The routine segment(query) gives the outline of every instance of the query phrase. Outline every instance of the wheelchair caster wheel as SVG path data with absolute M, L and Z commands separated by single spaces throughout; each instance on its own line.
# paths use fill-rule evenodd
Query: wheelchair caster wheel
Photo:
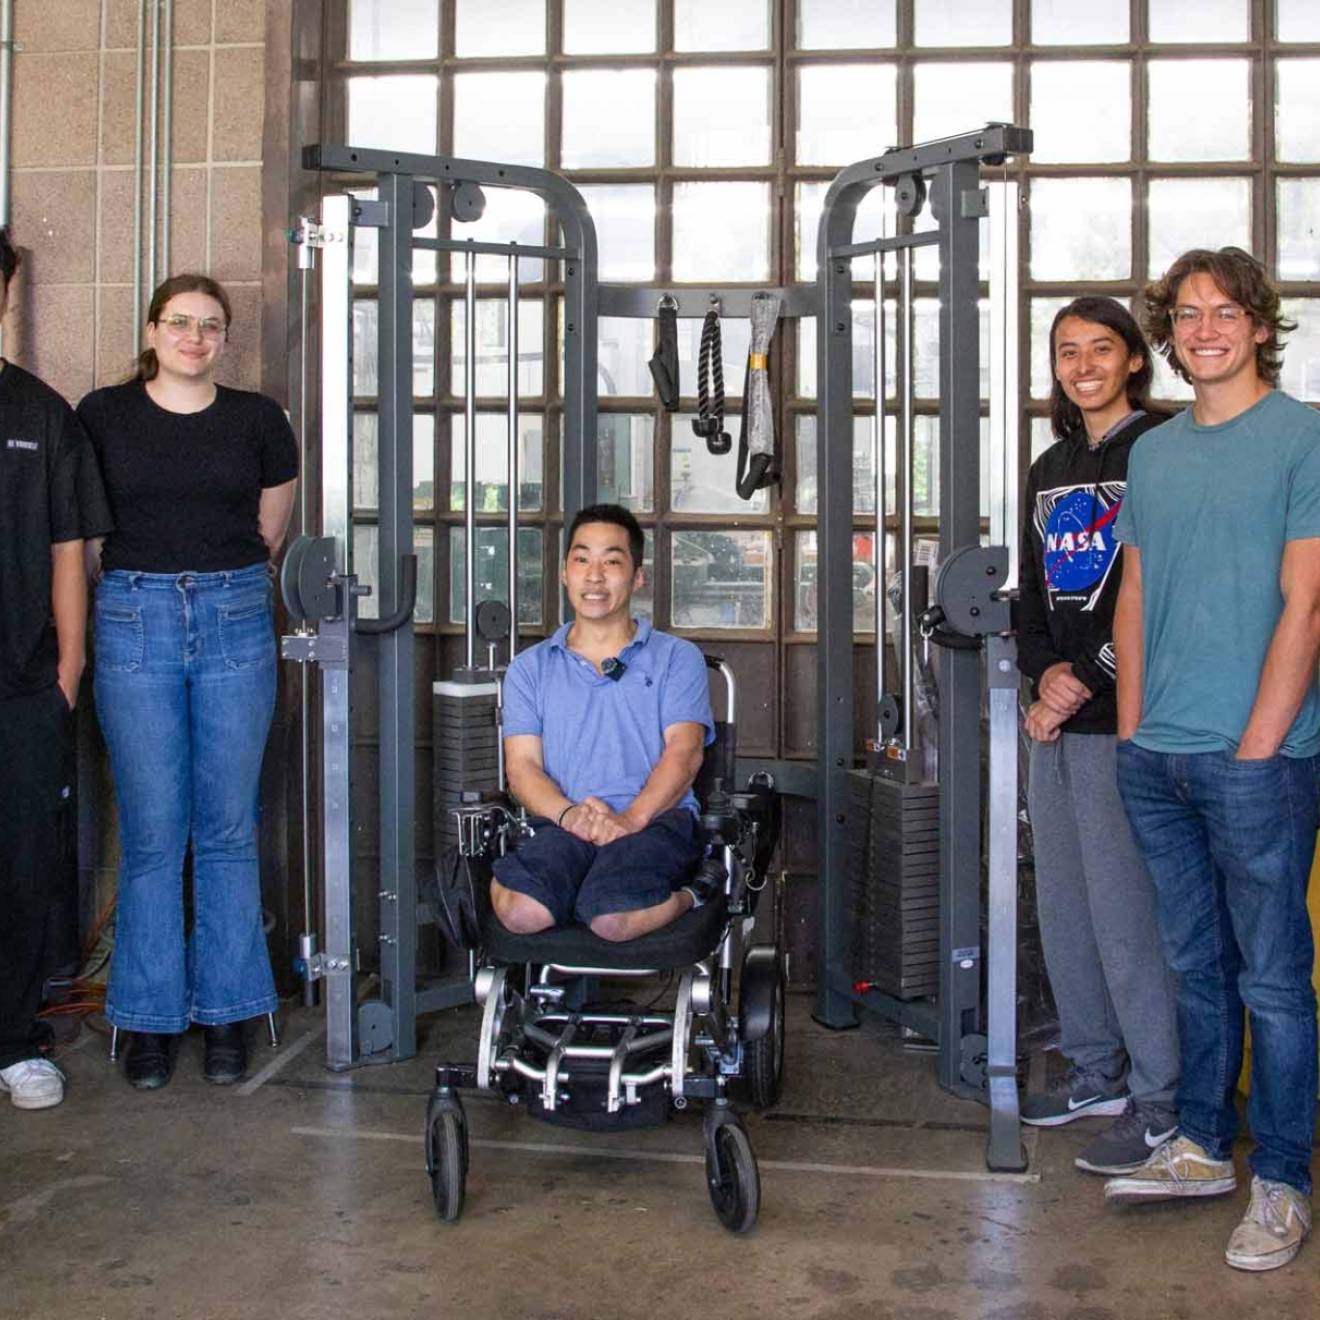
M 755 1225 L 759 1211 L 760 1185 L 758 1168 L 748 1137 L 739 1123 L 730 1121 L 718 1124 L 708 1138 L 705 1163 L 708 1188 L 714 1210 L 721 1223 L 734 1233 L 746 1233 Z
M 442 1222 L 455 1222 L 462 1213 L 468 1164 L 468 1141 L 465 1115 L 460 1101 L 453 1094 L 433 1096 L 428 1112 L 426 1139 L 427 1170 L 430 1177 L 434 1206 Z

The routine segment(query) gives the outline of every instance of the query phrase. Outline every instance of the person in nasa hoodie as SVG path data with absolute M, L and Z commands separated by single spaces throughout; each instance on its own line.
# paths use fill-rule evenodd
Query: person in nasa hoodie
M 1115 669 L 1112 624 L 1122 568 L 1122 548 L 1113 531 L 1125 491 L 1129 452 L 1137 437 L 1166 419 L 1146 411 L 1153 366 L 1149 349 L 1131 313 L 1111 298 L 1086 295 L 1060 309 L 1050 331 L 1051 424 L 1058 441 L 1035 461 L 1026 480 L 1019 599 L 1015 607 L 1020 670 L 1031 680 L 1034 700 L 1025 717 L 1030 750 L 1029 808 L 1034 837 L 1038 911 L 1047 968 L 1059 1013 L 1062 1051 L 1071 1066 L 1042 1092 L 1024 1097 L 1021 1119 L 1035 1126 L 1056 1126 L 1097 1115 L 1116 1118 L 1076 1155 L 1076 1167 L 1099 1175 L 1131 1172 L 1177 1132 L 1175 1097 L 1179 1065 L 1174 989 L 1160 945 L 1152 880 L 1132 837 L 1117 787 Z

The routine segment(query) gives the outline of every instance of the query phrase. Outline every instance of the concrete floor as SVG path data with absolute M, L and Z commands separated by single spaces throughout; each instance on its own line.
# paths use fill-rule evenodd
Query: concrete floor
M 1309 1245 L 1291 1268 L 1247 1277 L 1223 1265 L 1222 1245 L 1245 1204 L 1246 1192 L 1203 1205 L 1105 1209 L 1101 1180 L 1075 1172 L 1070 1159 L 1102 1119 L 1028 1136 L 1031 1170 L 1018 1178 L 984 1171 L 984 1110 L 938 1091 L 930 1057 L 905 1053 L 883 1023 L 836 1035 L 811 1024 L 807 999 L 791 998 L 787 1084 L 779 1109 L 747 1120 L 764 1179 L 761 1222 L 748 1238 L 730 1236 L 713 1217 L 703 1183 L 699 1121 L 684 1115 L 662 1128 L 607 1137 L 549 1128 L 489 1100 L 467 1104 L 473 1145 L 465 1216 L 451 1227 L 435 1220 L 420 1139 L 433 1060 L 471 1055 L 476 1027 L 469 1009 L 431 1019 L 417 1061 L 338 1077 L 323 1070 L 319 1014 L 289 1010 L 280 1052 L 255 1051 L 253 1073 L 277 1058 L 283 1067 L 260 1086 L 218 1090 L 200 1080 L 200 1038 L 189 1037 L 170 1087 L 158 1093 L 134 1093 L 105 1059 L 102 1038 L 89 1030 L 60 1059 L 71 1080 L 64 1106 L 31 1114 L 0 1104 L 0 1315 L 7 1320 L 237 1320 L 241 1317 L 574 1320 L 711 1314 L 725 1320 L 1122 1320 L 1311 1319 L 1320 1313 L 1320 1243 Z

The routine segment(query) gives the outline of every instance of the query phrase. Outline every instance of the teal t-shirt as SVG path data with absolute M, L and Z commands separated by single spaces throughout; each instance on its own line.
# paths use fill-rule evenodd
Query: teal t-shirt
M 1266 654 L 1284 605 L 1279 579 L 1284 546 L 1290 540 L 1320 537 L 1320 414 L 1276 389 L 1231 421 L 1215 426 L 1198 426 L 1189 409 L 1139 438 L 1130 454 L 1127 493 L 1115 527 L 1118 538 L 1141 551 L 1144 657 L 1142 720 L 1133 741 L 1149 750 L 1174 754 L 1236 748 L 1251 712 Z M 1320 753 L 1320 700 L 1313 684 L 1280 750 L 1294 758 Z

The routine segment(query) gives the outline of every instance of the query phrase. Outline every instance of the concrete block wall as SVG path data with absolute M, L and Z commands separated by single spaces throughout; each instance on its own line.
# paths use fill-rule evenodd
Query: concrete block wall
M 124 378 L 136 353 L 132 340 L 132 257 L 135 64 L 138 0 L 15 0 L 11 231 L 26 260 L 5 323 L 5 355 L 35 371 L 74 402 L 91 388 Z M 222 378 L 251 389 L 260 383 L 262 222 L 261 164 L 265 98 L 264 44 L 267 5 L 261 0 L 175 0 L 171 213 L 160 217 L 159 233 L 169 229 L 172 271 L 200 269 L 223 281 L 232 293 L 235 323 Z

